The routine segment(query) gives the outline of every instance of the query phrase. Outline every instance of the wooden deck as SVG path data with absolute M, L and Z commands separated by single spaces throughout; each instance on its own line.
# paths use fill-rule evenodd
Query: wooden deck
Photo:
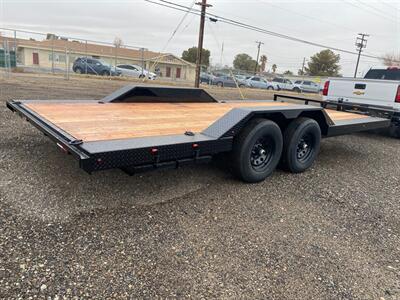
M 225 103 L 108 103 L 104 104 L 92 103 L 41 103 L 28 103 L 26 106 L 75 138 L 85 141 L 94 141 L 116 139 L 122 139 L 142 137 L 182 134 L 186 131 L 201 132 L 233 108 L 240 107 L 280 106 L 293 105 L 285 102 L 247 102 Z M 333 121 L 366 118 L 365 116 L 346 112 L 340 112 L 333 110 L 325 110 Z

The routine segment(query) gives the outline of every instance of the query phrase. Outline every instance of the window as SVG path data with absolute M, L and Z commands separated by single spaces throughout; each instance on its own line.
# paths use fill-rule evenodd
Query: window
M 303 85 L 311 85 L 311 82 L 309 81 L 305 81 L 304 80 Z
M 283 79 L 279 78 L 274 78 L 273 80 L 274 82 L 278 82 L 283 83 Z
M 171 77 L 171 67 L 166 67 L 166 77 Z
M 60 54 L 54 53 L 54 62 L 58 62 L 63 63 L 66 61 L 66 55 L 62 54 Z M 52 53 L 49 53 L 49 61 L 53 61 L 53 57 Z
M 254 77 L 253 76 L 252 81 L 260 81 L 260 78 L 258 77 Z
M 299 81 L 295 81 L 295 84 L 301 84 L 303 82 L 301 81 L 297 80 Z
M 392 69 L 372 69 L 368 71 L 364 78 L 367 79 L 375 79 L 394 80 L 400 80 L 400 69 L 394 68 L 390 68 Z

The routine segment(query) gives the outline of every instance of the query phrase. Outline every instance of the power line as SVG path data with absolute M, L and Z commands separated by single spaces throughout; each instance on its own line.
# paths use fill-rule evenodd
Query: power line
M 267 2 L 262 0 L 258 0 L 261 2 L 268 5 L 279 9 L 289 13 L 298 15 L 310 20 L 314 20 L 320 22 L 322 22 L 336 27 L 341 27 L 347 30 L 355 30 L 352 28 L 350 28 L 341 24 L 337 24 L 332 22 L 330 22 L 324 19 L 317 18 L 313 16 L 306 15 L 293 10 L 281 7 L 277 5 L 272 4 L 271 2 Z
M 387 15 L 382 15 L 378 13 L 374 10 L 375 11 L 371 11 L 367 9 L 363 6 L 364 4 L 364 3 L 360 1 L 357 1 L 362 4 L 361 6 L 349 1 L 344 1 L 348 4 L 359 9 L 361 9 L 380 18 L 388 21 L 397 22 L 396 20 L 390 18 L 389 19 Z
M 326 45 L 302 39 L 279 33 L 248 24 L 220 16 L 210 13 L 206 13 L 206 15 L 215 20 L 220 22 L 261 33 L 280 38 L 309 45 L 332 50 L 340 52 L 355 55 L 359 54 L 356 52 L 331 46 Z M 144 0 L 144 1 L 155 4 L 161 6 L 181 11 L 188 11 L 190 8 L 186 6 L 178 4 L 163 0 L 158 0 L 161 2 L 157 2 L 152 0 Z M 381 57 L 363 54 L 360 56 L 372 58 L 381 59 Z M 198 10 L 191 10 L 190 13 L 200 15 Z M 399 60 L 395 62 L 400 62 Z
M 388 9 L 393 9 L 399 11 L 398 7 L 394 6 L 390 4 L 388 4 L 390 3 L 382 0 L 380 0 L 381 3 L 388 7 L 390 8 Z
M 359 0 L 353 0 L 359 3 L 364 6 L 368 7 L 374 11 L 376 13 L 382 14 L 383 17 L 387 17 L 388 15 L 385 11 L 382 10 L 376 7 L 371 5 L 372 4 L 368 4 Z M 393 15 L 389 15 L 389 16 L 389 17 L 394 18 L 396 17 Z M 395 20 L 396 22 L 398 21 L 396 20 Z
M 241 99 L 244 100 L 245 98 L 241 88 L 236 79 L 231 69 L 229 71 L 235 83 L 237 89 L 238 89 Z M 218 39 L 211 25 L 211 21 L 207 22 L 207 23 L 212 34 L 218 47 L 219 47 L 220 44 Z M 223 51 L 224 43 L 222 42 L 221 60 L 221 68 L 222 66 L 222 62 L 223 58 L 225 62 L 225 58 L 223 55 Z M 214 21 L 213 23 L 215 23 Z
M 342 24 L 339 24 L 332 22 L 313 16 L 306 15 L 297 11 L 282 7 L 263 0 L 257 0 L 263 3 L 281 10 L 288 13 L 295 14 L 301 16 L 306 19 L 310 20 L 314 20 L 320 23 L 325 23 L 337 27 L 335 28 L 340 27 L 347 30 L 348 31 L 353 31 L 354 33 L 354 29 L 346 26 Z M 334 41 L 338 41 L 338 39 L 336 39 L 328 38 Z M 373 35 L 376 36 L 381 36 L 382 38 L 382 35 L 376 34 Z M 340 41 L 341 41 L 345 40 L 341 37 Z M 383 16 L 386 17 L 386 16 L 387 15 Z
M 183 23 L 191 11 L 194 5 L 196 0 L 193 0 L 192 4 L 191 5 L 183 16 L 178 24 L 167 41 L 162 49 L 161 53 L 165 51 L 169 44 L 172 40 Z M 150 68 L 151 69 L 155 68 L 158 64 L 161 58 L 161 54 L 152 65 Z M 145 77 L 143 77 L 143 82 L 145 79 Z
M 169 38 L 164 46 L 162 51 L 160 52 L 164 52 L 164 51 L 167 47 L 176 34 L 182 24 L 185 20 L 187 16 L 188 16 L 194 5 L 196 0 L 194 0 L 189 8 L 189 9 L 179 22 Z

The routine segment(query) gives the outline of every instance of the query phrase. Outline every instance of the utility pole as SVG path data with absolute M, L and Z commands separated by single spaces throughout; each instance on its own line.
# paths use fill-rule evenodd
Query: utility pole
M 256 64 L 254 73 L 256 74 L 257 72 L 258 67 L 258 63 L 260 51 L 261 44 L 265 44 L 262 42 L 258 41 L 254 42 L 258 44 L 257 47 L 258 48 L 257 55 Z
M 366 48 L 367 42 L 366 37 L 369 37 L 369 34 L 359 33 L 356 39 L 356 43 L 355 44 L 357 48 L 358 52 L 358 56 L 355 70 L 354 77 L 355 79 L 357 76 L 357 72 L 361 55 L 362 49 Z
M 197 88 L 199 87 L 200 79 L 200 75 L 202 56 L 203 43 L 204 33 L 204 26 L 205 22 L 206 8 L 212 6 L 209 4 L 207 4 L 207 0 L 202 0 L 201 2 L 197 2 L 196 5 L 200 5 L 201 7 L 200 27 L 199 34 L 198 46 L 197 51 L 196 68 L 195 87 Z

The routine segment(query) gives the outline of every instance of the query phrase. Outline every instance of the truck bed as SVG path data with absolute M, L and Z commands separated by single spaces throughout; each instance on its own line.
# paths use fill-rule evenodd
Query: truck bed
M 320 124 L 322 136 L 326 137 L 389 126 L 390 120 L 372 117 L 362 114 L 338 111 L 320 106 L 299 104 L 271 100 L 259 101 L 217 101 L 201 89 L 182 89 L 159 87 L 126 87 L 100 100 L 12 100 L 7 102 L 7 106 L 52 138 L 63 151 L 72 154 L 79 159 L 81 168 L 89 172 L 105 169 L 143 166 L 158 167 L 164 163 L 178 166 L 189 160 L 199 161 L 203 158 L 208 159 L 215 154 L 231 150 L 235 135 L 243 128 L 250 119 L 258 116 L 271 119 L 284 127 L 291 120 L 302 116 L 314 118 Z M 300 100 L 295 97 L 281 96 L 295 100 Z M 313 100 L 301 99 L 305 104 Z

